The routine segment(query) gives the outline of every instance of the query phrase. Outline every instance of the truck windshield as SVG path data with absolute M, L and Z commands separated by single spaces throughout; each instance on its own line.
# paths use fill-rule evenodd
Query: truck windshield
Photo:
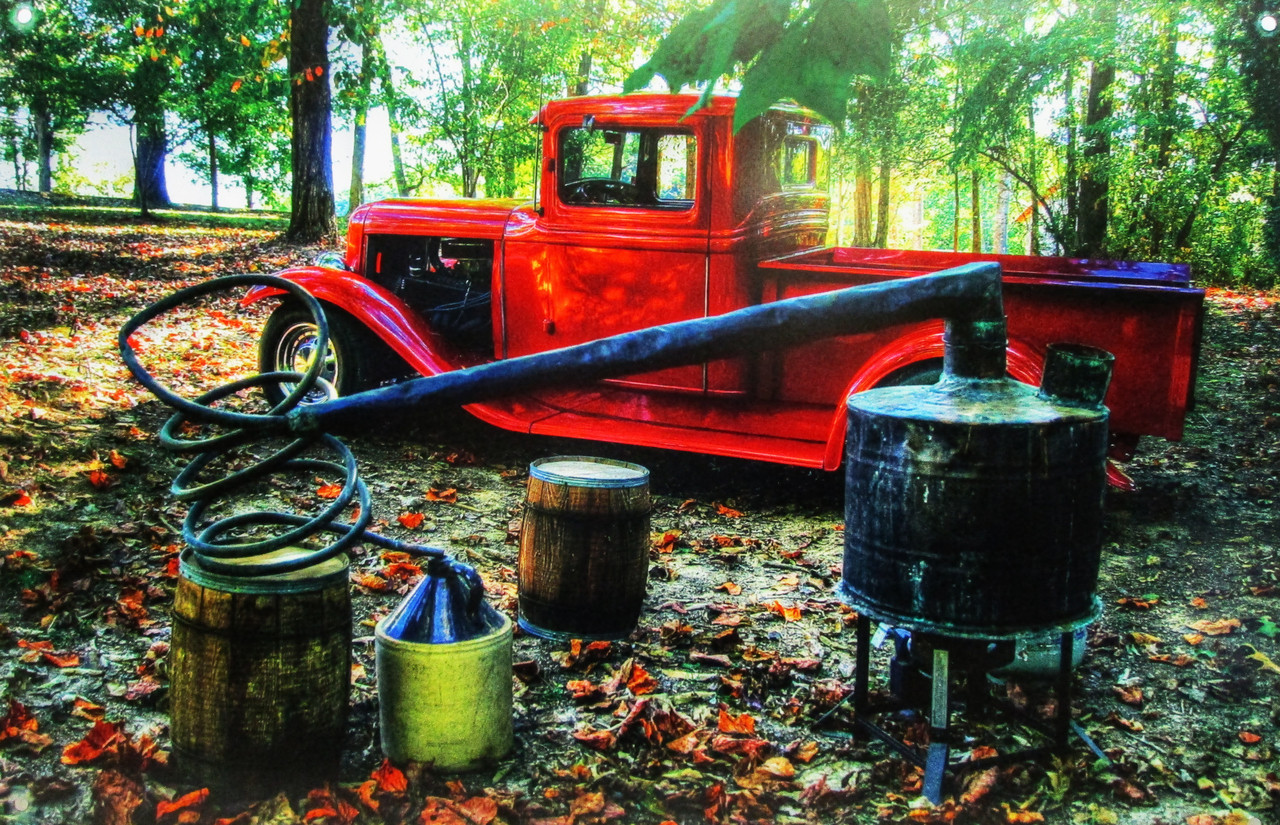
M 604 205 L 642 208 L 687 210 L 693 207 L 696 181 L 696 138 L 690 133 L 674 130 L 593 126 L 564 130 L 560 139 L 559 196 L 564 203 L 574 205 Z

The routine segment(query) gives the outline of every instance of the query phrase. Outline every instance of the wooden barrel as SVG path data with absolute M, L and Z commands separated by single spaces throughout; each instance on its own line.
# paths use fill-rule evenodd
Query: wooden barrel
M 647 469 L 636 464 L 593 457 L 565 456 L 541 459 L 531 464 L 518 556 L 519 625 L 528 632 L 548 639 L 619 639 L 631 634 L 639 617 L 646 588 L 651 508 Z
M 174 601 L 170 659 L 171 736 L 176 758 L 187 768 L 225 781 L 318 776 L 336 770 L 346 727 L 351 673 L 351 607 L 346 556 L 340 556 L 291 573 L 257 577 L 240 577 L 212 573 L 184 552 Z M 283 550 L 271 555 L 273 560 L 294 551 Z

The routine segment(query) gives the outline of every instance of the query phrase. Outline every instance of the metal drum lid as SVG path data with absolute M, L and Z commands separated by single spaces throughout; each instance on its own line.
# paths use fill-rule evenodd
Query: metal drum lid
M 535 460 L 530 466 L 530 476 L 544 482 L 585 487 L 621 488 L 642 486 L 648 484 L 649 472 L 645 467 L 630 462 L 589 456 L 558 456 Z

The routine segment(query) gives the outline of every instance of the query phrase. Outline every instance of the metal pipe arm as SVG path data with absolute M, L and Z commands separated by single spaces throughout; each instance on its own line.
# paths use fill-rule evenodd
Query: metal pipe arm
M 362 431 L 372 416 L 427 410 L 435 407 L 456 406 L 560 386 L 582 385 L 602 379 L 804 344 L 826 338 L 937 318 L 968 322 L 1003 321 L 1002 274 L 998 262 L 971 263 L 936 273 L 809 295 L 755 306 L 720 315 L 657 326 L 550 351 L 493 362 L 413 380 L 295 409 L 289 413 L 289 428 L 296 433 Z

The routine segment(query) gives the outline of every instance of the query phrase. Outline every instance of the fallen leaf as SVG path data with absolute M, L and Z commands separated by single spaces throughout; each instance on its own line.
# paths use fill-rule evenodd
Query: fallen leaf
M 639 665 L 637 664 L 633 666 L 631 674 L 627 681 L 627 687 L 633 694 L 638 696 L 654 692 L 658 687 L 657 681 Z
M 425 499 L 428 501 L 435 501 L 447 503 L 457 503 L 458 495 L 456 488 L 448 488 L 442 489 L 434 486 L 427 489 L 425 493 Z
M 1227 635 L 1241 627 L 1241 622 L 1237 619 L 1233 618 L 1210 621 L 1204 620 L 1191 623 L 1188 626 L 1200 633 L 1209 636 Z
M 342 492 L 343 486 L 339 484 L 325 484 L 316 489 L 316 494 L 319 498 L 332 500 L 338 498 Z
M 750 734 L 755 734 L 755 720 L 748 712 L 735 717 L 727 712 L 723 707 L 719 710 L 717 726 L 720 731 L 725 733 Z
M 195 822 L 199 817 L 198 812 L 192 810 L 202 807 L 208 799 L 210 792 L 207 787 L 188 793 L 172 801 L 161 801 L 157 803 L 156 812 L 156 821 L 158 825 L 164 821 L 172 814 L 182 814 L 189 811 L 196 814 L 196 819 L 186 818 L 178 818 L 179 822 Z
M 1143 702 L 1143 693 L 1140 687 L 1136 686 L 1122 686 L 1118 685 L 1112 687 L 1112 690 L 1120 701 L 1131 706 L 1141 706 Z
M 93 822 L 97 825 L 134 825 L 134 812 L 143 804 L 145 797 L 145 790 L 139 782 L 117 771 L 108 769 L 99 772 L 95 778 L 91 790 L 91 795 L 93 802 Z
M 741 586 L 731 581 L 727 581 L 714 587 L 715 590 L 721 590 L 732 596 L 736 596 L 741 594 L 742 590 Z
M 593 749 L 603 751 L 611 749 L 617 740 L 614 733 L 608 730 L 597 730 L 589 726 L 584 728 L 573 731 L 572 736 L 585 745 Z
M 420 526 L 424 519 L 424 514 L 419 512 L 406 512 L 401 514 L 397 517 L 397 521 L 405 528 L 411 530 L 415 530 Z
M 1262 737 L 1259 735 L 1249 731 L 1240 731 L 1237 736 L 1243 744 L 1255 744 L 1261 741 Z
M 376 784 L 377 790 L 383 793 L 394 794 L 402 794 L 408 792 L 408 782 L 404 773 L 398 768 L 391 764 L 388 759 L 384 759 L 381 765 L 371 773 L 371 778 Z
M 792 622 L 799 621 L 802 617 L 802 609 L 797 605 L 785 605 L 779 601 L 775 600 L 764 605 L 769 611 L 779 615 L 787 622 Z
M 717 502 L 713 505 L 717 513 L 728 518 L 739 518 L 743 516 L 742 512 L 724 505 Z

